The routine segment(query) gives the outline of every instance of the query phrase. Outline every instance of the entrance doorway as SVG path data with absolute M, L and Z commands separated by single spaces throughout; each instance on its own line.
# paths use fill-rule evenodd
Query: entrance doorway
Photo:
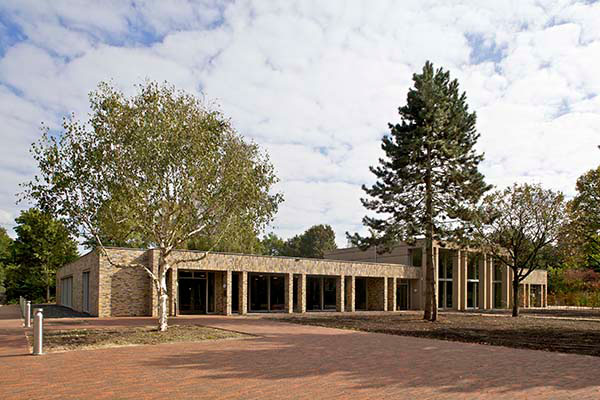
M 250 312 L 256 312 L 281 311 L 285 310 L 285 276 L 277 274 L 249 274 L 249 282 Z
M 409 295 L 410 294 L 409 287 L 409 282 L 399 282 L 397 289 L 396 300 L 397 298 L 396 310 L 409 310 Z
M 363 278 L 355 277 L 355 310 L 367 310 L 367 279 Z
M 336 277 L 320 276 L 307 276 L 307 310 L 311 311 L 336 310 L 336 286 L 337 282 Z
M 181 314 L 205 314 L 214 312 L 214 272 L 198 271 L 178 270 L 178 284 L 179 310 Z

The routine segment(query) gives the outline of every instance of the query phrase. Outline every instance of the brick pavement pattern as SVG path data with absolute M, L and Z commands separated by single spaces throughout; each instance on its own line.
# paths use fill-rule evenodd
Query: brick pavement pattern
M 0 308 L 0 399 L 170 399 L 174 398 L 215 399 L 414 399 L 600 399 L 600 357 L 563 354 L 332 329 L 275 322 L 253 317 L 182 317 L 170 320 L 175 323 L 200 324 L 255 335 L 245 339 L 128 347 L 55 353 L 37 357 L 28 355 L 20 320 L 5 306 Z M 151 318 L 116 318 L 112 319 L 65 320 L 48 321 L 48 329 L 145 325 L 155 325 Z

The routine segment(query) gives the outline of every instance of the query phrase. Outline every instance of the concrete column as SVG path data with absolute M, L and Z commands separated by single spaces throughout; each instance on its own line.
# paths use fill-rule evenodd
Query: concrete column
M 246 315 L 248 311 L 248 273 L 245 271 L 241 271 L 238 282 L 239 304 L 239 315 Z
M 543 300 L 542 307 L 548 307 L 547 296 L 547 284 L 546 284 L 544 285 L 543 286 Z
M 346 311 L 351 312 L 355 312 L 355 276 L 348 276 L 347 278 L 346 276 L 347 281 L 345 286 L 346 292 L 346 302 L 345 300 Z
M 425 241 L 423 241 L 423 247 L 421 248 L 422 254 L 421 274 L 419 288 L 419 308 L 423 310 L 425 309 L 426 297 L 425 299 L 426 293 L 427 278 L 426 280 L 427 272 L 427 265 L 426 248 Z
M 527 287 L 527 306 L 525 306 L 531 308 L 531 284 L 528 284 Z
M 224 293 L 224 300 L 223 315 L 232 315 L 232 271 L 228 270 L 224 272 L 224 284 L 225 288 Z
M 169 277 L 169 286 L 168 290 L 169 300 L 169 314 L 172 316 L 176 316 L 179 314 L 178 293 L 178 276 L 177 267 L 175 266 L 168 271 Z
M 486 285 L 487 287 L 487 309 L 493 309 L 494 303 L 493 305 L 494 294 L 493 289 L 494 289 L 493 285 L 494 275 L 494 267 L 493 260 L 491 256 L 486 257 L 487 262 L 486 264 L 488 280 Z
M 396 276 L 391 278 L 387 278 L 388 286 L 388 311 L 396 311 L 397 299 L 396 297 L 397 293 L 397 289 L 396 291 L 397 285 L 397 280 Z
M 453 255 L 452 258 L 453 294 L 453 309 L 458 310 L 463 310 L 461 291 L 462 289 L 462 270 L 460 267 L 460 263 L 461 251 L 457 250 L 452 252 Z
M 293 273 L 286 273 L 284 277 L 284 286 L 285 284 L 284 293 L 285 309 L 286 313 L 293 313 L 293 300 L 294 296 L 293 279 Z
M 383 277 L 383 311 L 388 311 L 388 281 L 386 277 Z
M 298 305 L 299 309 L 298 312 L 301 313 L 305 313 L 306 311 L 306 274 L 301 274 L 299 277 L 298 284 L 299 288 L 298 289 Z
M 341 276 L 336 277 L 336 311 L 340 312 L 344 312 L 345 310 L 345 276 L 343 275 L 339 275 Z
M 468 279 L 467 269 L 468 253 L 465 251 L 461 251 L 459 259 L 459 267 L 461 271 L 460 292 L 460 296 L 461 310 L 465 310 L 467 307 L 467 277 Z
M 509 296 L 509 300 L 508 304 L 509 308 L 513 306 L 514 301 L 513 294 L 513 289 L 512 285 L 513 279 L 514 274 L 511 268 L 507 267 L 506 267 L 508 270 L 508 282 L 509 290 L 508 288 Z
M 480 254 L 478 259 L 479 279 L 479 296 L 478 303 L 479 309 L 488 309 L 488 282 L 487 263 L 486 254 Z

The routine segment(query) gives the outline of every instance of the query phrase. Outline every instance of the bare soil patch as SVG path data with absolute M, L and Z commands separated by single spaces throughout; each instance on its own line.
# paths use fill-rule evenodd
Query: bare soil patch
M 345 329 L 455 341 L 559 352 L 600 356 L 600 321 L 590 321 L 538 318 L 523 316 L 516 318 L 504 316 L 465 314 L 441 314 L 438 321 L 432 323 L 423 320 L 420 314 L 359 315 L 308 315 L 272 318 L 278 321 Z
M 128 346 L 133 345 L 152 345 L 181 342 L 195 342 L 207 340 L 226 339 L 237 339 L 250 336 L 241 333 L 195 325 L 173 325 L 165 332 L 159 332 L 156 328 L 146 327 L 139 327 L 92 329 L 45 330 L 43 340 L 44 352 L 57 352 L 77 350 Z M 33 338 L 31 332 L 26 332 L 31 346 Z

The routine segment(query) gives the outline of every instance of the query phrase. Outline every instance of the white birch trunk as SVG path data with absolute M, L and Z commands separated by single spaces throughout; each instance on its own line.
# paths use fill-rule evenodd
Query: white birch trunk
M 168 295 L 166 281 L 166 275 L 168 270 L 168 266 L 165 262 L 161 260 L 161 265 L 159 265 L 159 269 L 158 306 L 158 327 L 159 331 L 163 332 L 167 331 L 168 327 Z

